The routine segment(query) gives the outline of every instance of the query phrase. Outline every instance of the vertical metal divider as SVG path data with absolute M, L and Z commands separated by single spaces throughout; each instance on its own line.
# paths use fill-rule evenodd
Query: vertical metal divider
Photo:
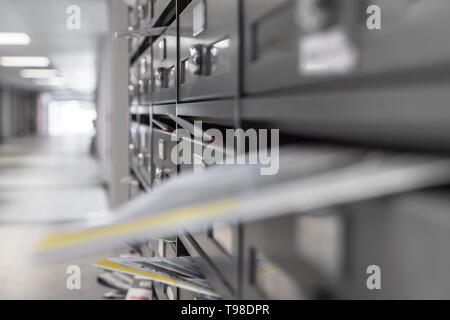
M 131 141 L 131 128 L 132 118 L 131 107 L 130 90 L 129 92 L 130 81 L 131 59 L 131 40 L 127 39 L 128 54 L 127 59 L 127 64 L 128 74 L 127 72 L 128 83 L 127 92 L 128 96 L 127 111 L 128 118 L 127 131 L 127 136 L 128 146 L 127 150 L 128 164 L 128 175 L 130 178 L 133 174 L 132 169 L 131 149 L 130 151 Z M 128 201 L 132 199 L 131 198 L 130 186 L 128 186 Z M 129 24 L 130 20 L 127 20 L 127 24 Z M 128 8 L 129 12 L 130 8 Z M 129 14 L 128 12 L 128 16 L 129 18 Z
M 154 156 L 153 152 L 154 148 L 153 135 L 153 106 L 150 98 L 149 113 L 149 133 L 150 137 L 149 138 L 150 158 L 150 189 L 154 188 L 153 187 L 154 179 Z M 153 86 L 153 79 L 152 82 L 151 86 Z M 152 58 L 153 60 L 153 56 L 152 54 Z M 151 71 L 152 73 L 153 75 L 153 71 Z
M 142 107 L 139 94 L 140 89 L 139 88 L 139 82 L 137 85 L 137 111 L 136 115 L 137 127 L 137 137 L 138 145 L 134 147 L 137 148 L 138 153 L 137 156 L 132 158 L 134 168 L 135 168 L 136 172 L 140 171 L 139 160 L 139 155 L 141 147 L 141 117 Z M 136 178 L 139 182 L 139 189 L 142 191 L 140 192 L 145 191 L 145 188 L 140 178 Z M 139 56 L 138 57 L 137 55 L 134 63 L 138 66 L 137 73 L 138 75 L 140 73 L 139 68 Z M 141 176 L 140 173 L 139 176 Z M 139 78 L 140 80 L 140 75 Z M 135 160 L 136 157 L 136 162 Z
M 235 127 L 238 128 L 242 127 L 242 107 L 243 85 L 244 76 L 243 72 L 244 58 L 244 35 L 243 12 L 243 0 L 238 0 L 237 15 L 238 15 L 237 22 L 238 20 L 237 32 L 237 44 L 238 52 L 236 64 L 237 71 L 236 94 L 234 113 L 234 117 Z M 245 235 L 242 223 L 237 225 L 238 255 L 238 274 L 237 295 L 236 299 L 242 299 L 243 291 L 243 274 L 245 265 L 244 260 L 244 237 Z
M 151 80 L 150 89 L 149 101 L 150 107 L 150 117 L 149 121 L 150 131 L 150 152 L 151 156 L 150 179 L 150 188 L 153 189 L 154 182 L 155 176 L 155 168 L 154 161 L 155 157 L 154 152 L 154 145 L 153 122 L 154 113 L 153 102 L 154 80 L 153 60 L 154 61 L 153 43 L 154 37 L 149 37 L 149 46 L 151 55 L 150 72 L 151 72 L 150 79 Z M 153 14 L 153 0 L 151 1 L 152 5 L 152 16 Z
M 175 115 L 178 116 L 179 91 L 180 85 L 180 36 L 179 29 L 180 31 L 179 24 L 179 0 L 175 0 L 175 13 L 176 35 L 176 70 L 175 75 L 176 79 L 175 84 L 176 82 L 176 87 L 175 110 Z M 175 238 L 177 239 L 176 246 L 176 256 L 180 255 L 178 243 L 179 241 L 178 231 Z M 180 300 L 180 288 L 177 288 L 177 300 Z M 179 165 L 176 166 L 176 175 L 180 174 L 179 173 Z M 178 123 L 175 123 L 175 133 L 178 129 Z M 177 156 L 178 158 L 178 151 Z
M 179 11 L 180 9 L 179 2 L 185 0 L 175 0 L 175 12 L 176 34 L 176 71 L 175 75 L 176 79 L 176 89 L 175 110 L 175 115 L 178 116 L 178 105 L 180 100 L 179 96 L 180 88 L 180 38 L 179 15 L 180 13 Z M 178 130 L 178 123 L 175 123 L 175 130 Z M 179 169 L 177 164 L 177 174 L 178 176 Z M 177 155 L 178 157 L 178 152 Z

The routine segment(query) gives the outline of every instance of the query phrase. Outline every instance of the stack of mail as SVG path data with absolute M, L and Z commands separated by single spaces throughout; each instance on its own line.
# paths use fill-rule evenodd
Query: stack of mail
M 107 270 L 129 274 L 139 277 L 139 279 L 149 279 L 156 282 L 198 293 L 202 295 L 211 296 L 217 296 L 209 283 L 198 269 L 195 258 L 189 257 L 157 258 L 145 258 L 141 257 L 133 258 L 112 258 L 95 263 L 95 266 Z

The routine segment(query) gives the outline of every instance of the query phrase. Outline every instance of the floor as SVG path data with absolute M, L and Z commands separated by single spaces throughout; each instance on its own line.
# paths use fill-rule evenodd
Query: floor
M 74 218 L 107 208 L 107 194 L 102 186 L 96 161 L 89 155 L 90 136 L 72 136 L 70 137 L 20 138 L 7 141 L 0 145 L 0 299 L 99 299 L 109 290 L 97 284 L 96 275 L 100 272 L 93 267 L 91 263 L 110 255 L 84 257 L 65 261 L 57 264 L 37 264 L 32 260 L 33 248 L 36 242 L 53 227 L 47 222 L 70 220 Z M 66 282 L 69 276 L 66 272 L 69 265 L 78 265 L 81 269 L 81 290 L 67 290 Z

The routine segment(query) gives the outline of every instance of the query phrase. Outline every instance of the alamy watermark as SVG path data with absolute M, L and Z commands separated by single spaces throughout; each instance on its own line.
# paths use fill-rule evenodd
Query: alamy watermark
M 376 5 L 371 5 L 367 7 L 366 13 L 370 15 L 369 16 L 366 21 L 366 25 L 369 30 L 380 30 L 382 29 L 381 18 L 381 10 L 380 6 Z
M 77 265 L 69 265 L 66 270 L 66 273 L 70 275 L 66 278 L 66 288 L 69 290 L 81 290 L 81 268 Z
M 249 129 L 245 131 L 242 129 L 225 129 L 225 138 L 223 132 L 218 129 L 212 128 L 203 131 L 202 126 L 202 121 L 195 121 L 193 127 L 194 139 L 192 142 L 191 135 L 192 131 L 182 128 L 177 129 L 172 135 L 171 140 L 179 142 L 171 151 L 171 159 L 174 164 L 201 165 L 242 164 L 260 165 L 260 171 L 261 175 L 274 175 L 278 173 L 279 167 L 279 129 L 274 129 L 270 130 L 266 129 Z
M 80 30 L 81 28 L 81 8 L 77 5 L 71 5 L 67 7 L 66 12 L 69 15 L 66 21 L 66 25 L 67 29 L 72 30 Z
M 367 267 L 366 272 L 369 276 L 366 281 L 366 285 L 369 290 L 381 290 L 381 268 L 377 265 L 371 265 Z

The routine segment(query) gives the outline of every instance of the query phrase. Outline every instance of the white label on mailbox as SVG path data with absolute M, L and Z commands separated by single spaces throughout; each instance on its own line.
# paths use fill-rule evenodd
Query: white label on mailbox
M 337 74 L 346 74 L 352 71 L 356 68 L 359 58 L 359 53 L 356 47 L 352 42 L 344 31 L 338 28 L 334 28 L 329 30 L 321 32 L 303 35 L 299 42 L 299 71 L 302 75 L 317 76 L 323 76 Z
M 165 149 L 164 140 L 160 139 L 158 143 L 158 156 L 160 160 L 164 160 L 165 157 L 164 156 L 165 153 L 164 150 Z
M 193 12 L 193 36 L 196 36 L 202 33 L 206 28 L 206 4 L 204 0 L 202 0 L 199 4 L 194 7 Z

